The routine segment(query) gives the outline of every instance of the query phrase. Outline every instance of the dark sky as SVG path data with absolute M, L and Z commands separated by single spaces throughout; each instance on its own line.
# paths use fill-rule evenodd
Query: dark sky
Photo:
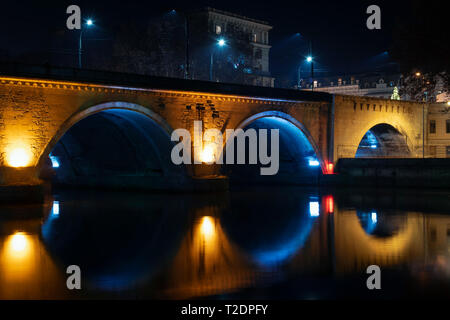
M 68 5 L 77 3 L 81 8 L 83 18 L 92 17 L 96 20 L 96 34 L 89 35 L 94 39 L 98 36 L 99 41 L 108 41 L 113 38 L 114 27 L 127 19 L 143 20 L 163 14 L 173 8 L 187 9 L 208 6 L 267 21 L 274 27 L 270 35 L 270 41 L 272 45 L 271 68 L 274 74 L 292 72 L 308 51 L 308 41 L 312 39 L 317 72 L 326 71 L 336 74 L 367 70 L 390 62 L 389 56 L 383 53 L 389 50 L 394 23 L 401 17 L 407 18 L 410 11 L 411 1 L 325 1 L 321 0 L 305 1 L 247 1 L 243 0 L 211 1 L 135 1 L 131 0 L 113 1 L 27 1 L 17 0 L 3 3 L 0 15 L 0 56 L 6 53 L 13 56 L 35 52 L 42 52 L 54 50 L 51 39 L 56 32 L 64 30 L 67 16 L 65 12 Z M 382 30 L 373 31 L 366 29 L 366 8 L 372 4 L 380 5 L 382 14 Z M 68 51 L 75 50 L 77 45 L 77 31 L 67 39 Z M 301 34 L 301 38 L 292 36 L 297 32 Z

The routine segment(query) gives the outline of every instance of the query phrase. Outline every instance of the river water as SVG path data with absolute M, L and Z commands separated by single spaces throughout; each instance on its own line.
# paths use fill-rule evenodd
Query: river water
M 198 298 L 233 299 L 331 299 L 340 298 L 385 299 L 412 297 L 450 298 L 450 192 L 408 190 L 330 190 L 290 187 L 262 189 L 249 188 L 223 193 L 193 194 L 150 194 L 131 192 L 62 190 L 53 192 L 42 205 L 13 205 L 0 207 L 0 299 L 175 299 Z M 366 282 L 369 275 L 366 271 L 369 265 L 378 265 L 381 271 L 381 290 L 368 290 Z M 79 266 L 81 273 L 81 290 L 68 290 L 66 283 L 69 276 L 66 271 L 70 265 Z

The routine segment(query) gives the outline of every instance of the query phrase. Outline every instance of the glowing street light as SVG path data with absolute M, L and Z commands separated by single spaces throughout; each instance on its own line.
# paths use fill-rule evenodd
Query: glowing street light
M 314 67 L 313 58 L 311 55 L 306 57 L 306 61 L 311 65 L 311 90 L 313 90 L 314 86 Z
M 82 36 L 84 29 L 82 26 L 80 33 L 79 42 L 78 58 L 79 62 L 79 68 L 83 67 L 82 66 L 81 56 L 82 46 Z M 92 19 L 88 19 L 85 24 L 88 27 L 90 27 L 94 25 L 94 23 Z
M 214 54 L 214 47 L 210 55 L 210 81 L 213 81 L 213 72 Z M 218 38 L 216 45 L 220 47 L 222 47 L 226 46 L 226 40 L 222 38 L 220 38 L 219 40 Z

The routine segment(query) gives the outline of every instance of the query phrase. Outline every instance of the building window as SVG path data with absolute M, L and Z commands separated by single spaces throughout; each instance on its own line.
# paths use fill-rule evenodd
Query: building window
M 262 50 L 260 49 L 256 49 L 255 54 L 255 59 L 262 59 Z
M 430 120 L 429 125 L 429 133 L 431 134 L 435 134 L 436 132 L 436 120 Z
M 221 34 L 222 30 L 221 26 L 220 25 L 216 25 L 215 28 L 215 32 L 217 35 Z
M 270 43 L 269 42 L 268 32 L 264 32 L 264 43 L 266 44 Z
M 450 133 L 450 120 L 446 120 L 446 133 Z
M 252 40 L 253 42 L 257 42 L 257 35 L 258 34 L 254 33 L 252 35 Z
M 446 149 L 446 155 L 449 159 L 450 157 L 450 146 L 447 146 Z

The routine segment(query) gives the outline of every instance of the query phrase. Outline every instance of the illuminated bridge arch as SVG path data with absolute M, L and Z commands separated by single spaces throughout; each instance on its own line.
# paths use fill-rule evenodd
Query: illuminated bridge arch
M 325 171 L 325 163 L 321 156 L 319 149 L 308 129 L 298 120 L 286 113 L 278 111 L 265 111 L 246 118 L 237 125 L 235 130 L 240 129 L 244 130 L 249 129 L 279 129 L 280 155 L 280 163 L 279 172 L 274 176 L 265 176 L 261 177 L 258 173 L 261 165 L 224 165 L 224 169 L 230 176 L 232 182 L 233 180 L 233 174 L 241 178 L 251 176 L 257 181 L 267 179 L 277 180 L 277 182 L 286 183 L 305 183 L 314 184 L 317 180 L 318 175 Z M 248 144 L 246 151 L 248 153 Z M 268 145 L 270 150 L 270 142 Z M 267 135 L 270 136 L 270 131 Z M 226 153 L 226 148 L 223 152 Z
M 369 128 L 366 127 L 355 152 L 355 157 L 384 157 L 382 158 L 391 157 L 410 157 L 412 148 L 410 139 L 405 131 L 399 125 L 386 123 L 379 123 L 374 125 L 371 124 Z
M 43 178 L 48 178 L 49 167 L 53 167 L 55 174 L 52 180 L 58 183 L 113 187 L 120 186 L 156 189 L 164 189 L 172 184 L 178 184 L 185 176 L 185 168 L 181 166 L 175 166 L 170 159 L 170 152 L 173 145 L 170 139 L 172 129 L 159 115 L 147 108 L 136 104 L 125 102 L 108 102 L 86 108 L 74 114 L 64 122 L 48 144 L 39 159 L 37 168 Z

